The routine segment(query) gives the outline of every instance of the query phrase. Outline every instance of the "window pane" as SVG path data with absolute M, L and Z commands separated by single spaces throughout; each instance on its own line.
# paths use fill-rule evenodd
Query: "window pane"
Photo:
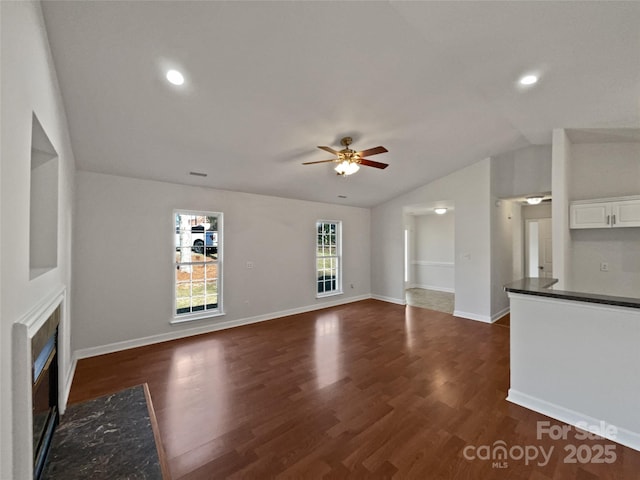
M 174 244 L 175 280 L 175 292 L 176 314 L 190 313 L 208 309 L 219 309 L 220 301 L 218 294 L 219 273 L 217 264 L 221 247 L 221 239 L 218 231 L 221 227 L 222 219 L 221 214 L 177 212 L 175 216 Z
M 179 248 L 177 252 L 176 253 L 176 263 L 188 263 L 193 261 L 192 258 L 192 252 L 190 247 L 185 247 L 187 248 Z
M 203 281 L 197 281 L 193 280 L 191 288 L 192 296 L 203 296 L 205 293 L 205 282 Z
M 212 295 L 207 295 L 206 298 L 206 308 L 209 309 L 214 309 L 218 307 L 218 296 L 219 295 L 216 294 Z
M 212 263 L 205 265 L 205 279 L 208 281 L 217 279 L 217 264 L 213 263 Z
M 204 310 L 205 308 L 205 297 L 203 296 L 196 296 L 192 297 L 192 311 L 197 311 Z
M 317 222 L 316 249 L 316 284 L 318 293 L 329 293 L 338 290 L 340 273 L 339 268 L 340 257 L 339 256 L 340 244 L 340 222 Z
M 209 295 L 218 294 L 218 284 L 217 273 L 218 265 L 207 265 L 206 275 L 205 280 L 205 284 L 206 294 Z
M 217 294 L 217 281 L 213 280 L 214 281 L 208 281 L 205 283 L 206 293 L 207 295 L 212 294 Z
M 190 279 L 187 281 L 176 281 L 176 308 L 177 312 L 186 312 L 190 311 L 191 299 L 191 284 Z M 176 277 L 178 280 L 181 276 L 184 277 L 184 273 L 177 272 Z M 188 274 L 186 278 L 189 278 Z
M 189 281 L 191 280 L 191 275 L 192 267 L 189 265 L 178 265 L 176 269 L 176 282 L 180 282 Z
M 191 296 L 191 284 L 188 282 L 181 282 L 176 284 L 176 297 L 179 298 L 187 298 Z
M 182 247 L 192 246 L 192 240 L 190 231 L 188 231 L 180 230 L 177 235 L 176 242 L 177 246 L 184 246 Z

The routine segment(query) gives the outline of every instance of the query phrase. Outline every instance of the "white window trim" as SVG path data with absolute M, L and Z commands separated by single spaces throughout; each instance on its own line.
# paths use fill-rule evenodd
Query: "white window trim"
M 175 232 L 175 218 L 176 214 L 183 214 L 205 216 L 216 215 L 218 219 L 218 259 L 217 263 L 218 269 L 218 306 L 216 310 L 200 311 L 194 313 L 176 314 L 176 303 L 175 256 L 175 236 L 170 236 L 172 253 L 172 272 L 173 278 L 171 282 L 172 292 L 172 315 L 169 321 L 170 325 L 177 325 L 189 322 L 225 316 L 223 305 L 223 281 L 224 277 L 223 272 L 224 240 L 224 227 L 223 212 L 182 209 L 174 209 L 171 220 L 172 230 L 169 231 Z
M 314 271 L 316 275 L 315 289 L 316 293 L 316 299 L 342 295 L 344 294 L 342 286 L 342 276 L 343 278 L 342 269 L 343 265 L 342 258 L 342 221 L 336 220 L 318 219 L 315 224 L 314 248 L 315 254 L 314 261 L 315 259 Z M 319 257 L 317 255 L 317 223 L 334 223 L 338 225 L 337 232 L 337 245 L 338 275 L 336 289 L 328 292 L 318 293 L 317 290 L 317 261 Z

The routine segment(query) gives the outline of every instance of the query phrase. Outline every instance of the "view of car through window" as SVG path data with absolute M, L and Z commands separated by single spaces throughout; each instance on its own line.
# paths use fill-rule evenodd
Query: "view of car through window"
M 190 231 L 192 251 L 199 254 L 203 254 L 205 251 L 205 246 L 207 255 L 217 254 L 218 245 L 218 232 L 210 229 L 211 225 L 209 224 L 200 224 L 191 226 Z M 176 216 L 176 232 L 175 245 L 177 251 L 180 246 L 180 233 L 179 216 Z

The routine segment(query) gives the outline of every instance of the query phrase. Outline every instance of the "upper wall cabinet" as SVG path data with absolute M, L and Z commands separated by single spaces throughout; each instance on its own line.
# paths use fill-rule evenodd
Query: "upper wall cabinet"
M 570 228 L 575 229 L 602 228 L 640 227 L 640 196 L 634 196 L 632 197 L 625 197 L 571 202 L 570 207 Z

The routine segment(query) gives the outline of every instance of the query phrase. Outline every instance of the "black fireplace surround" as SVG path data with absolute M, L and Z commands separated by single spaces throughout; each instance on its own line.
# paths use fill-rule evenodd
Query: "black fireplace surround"
M 57 353 L 59 312 L 57 309 L 32 339 L 33 380 L 32 399 L 34 479 L 39 479 L 43 470 L 55 428 L 59 420 L 58 403 L 58 357 Z

